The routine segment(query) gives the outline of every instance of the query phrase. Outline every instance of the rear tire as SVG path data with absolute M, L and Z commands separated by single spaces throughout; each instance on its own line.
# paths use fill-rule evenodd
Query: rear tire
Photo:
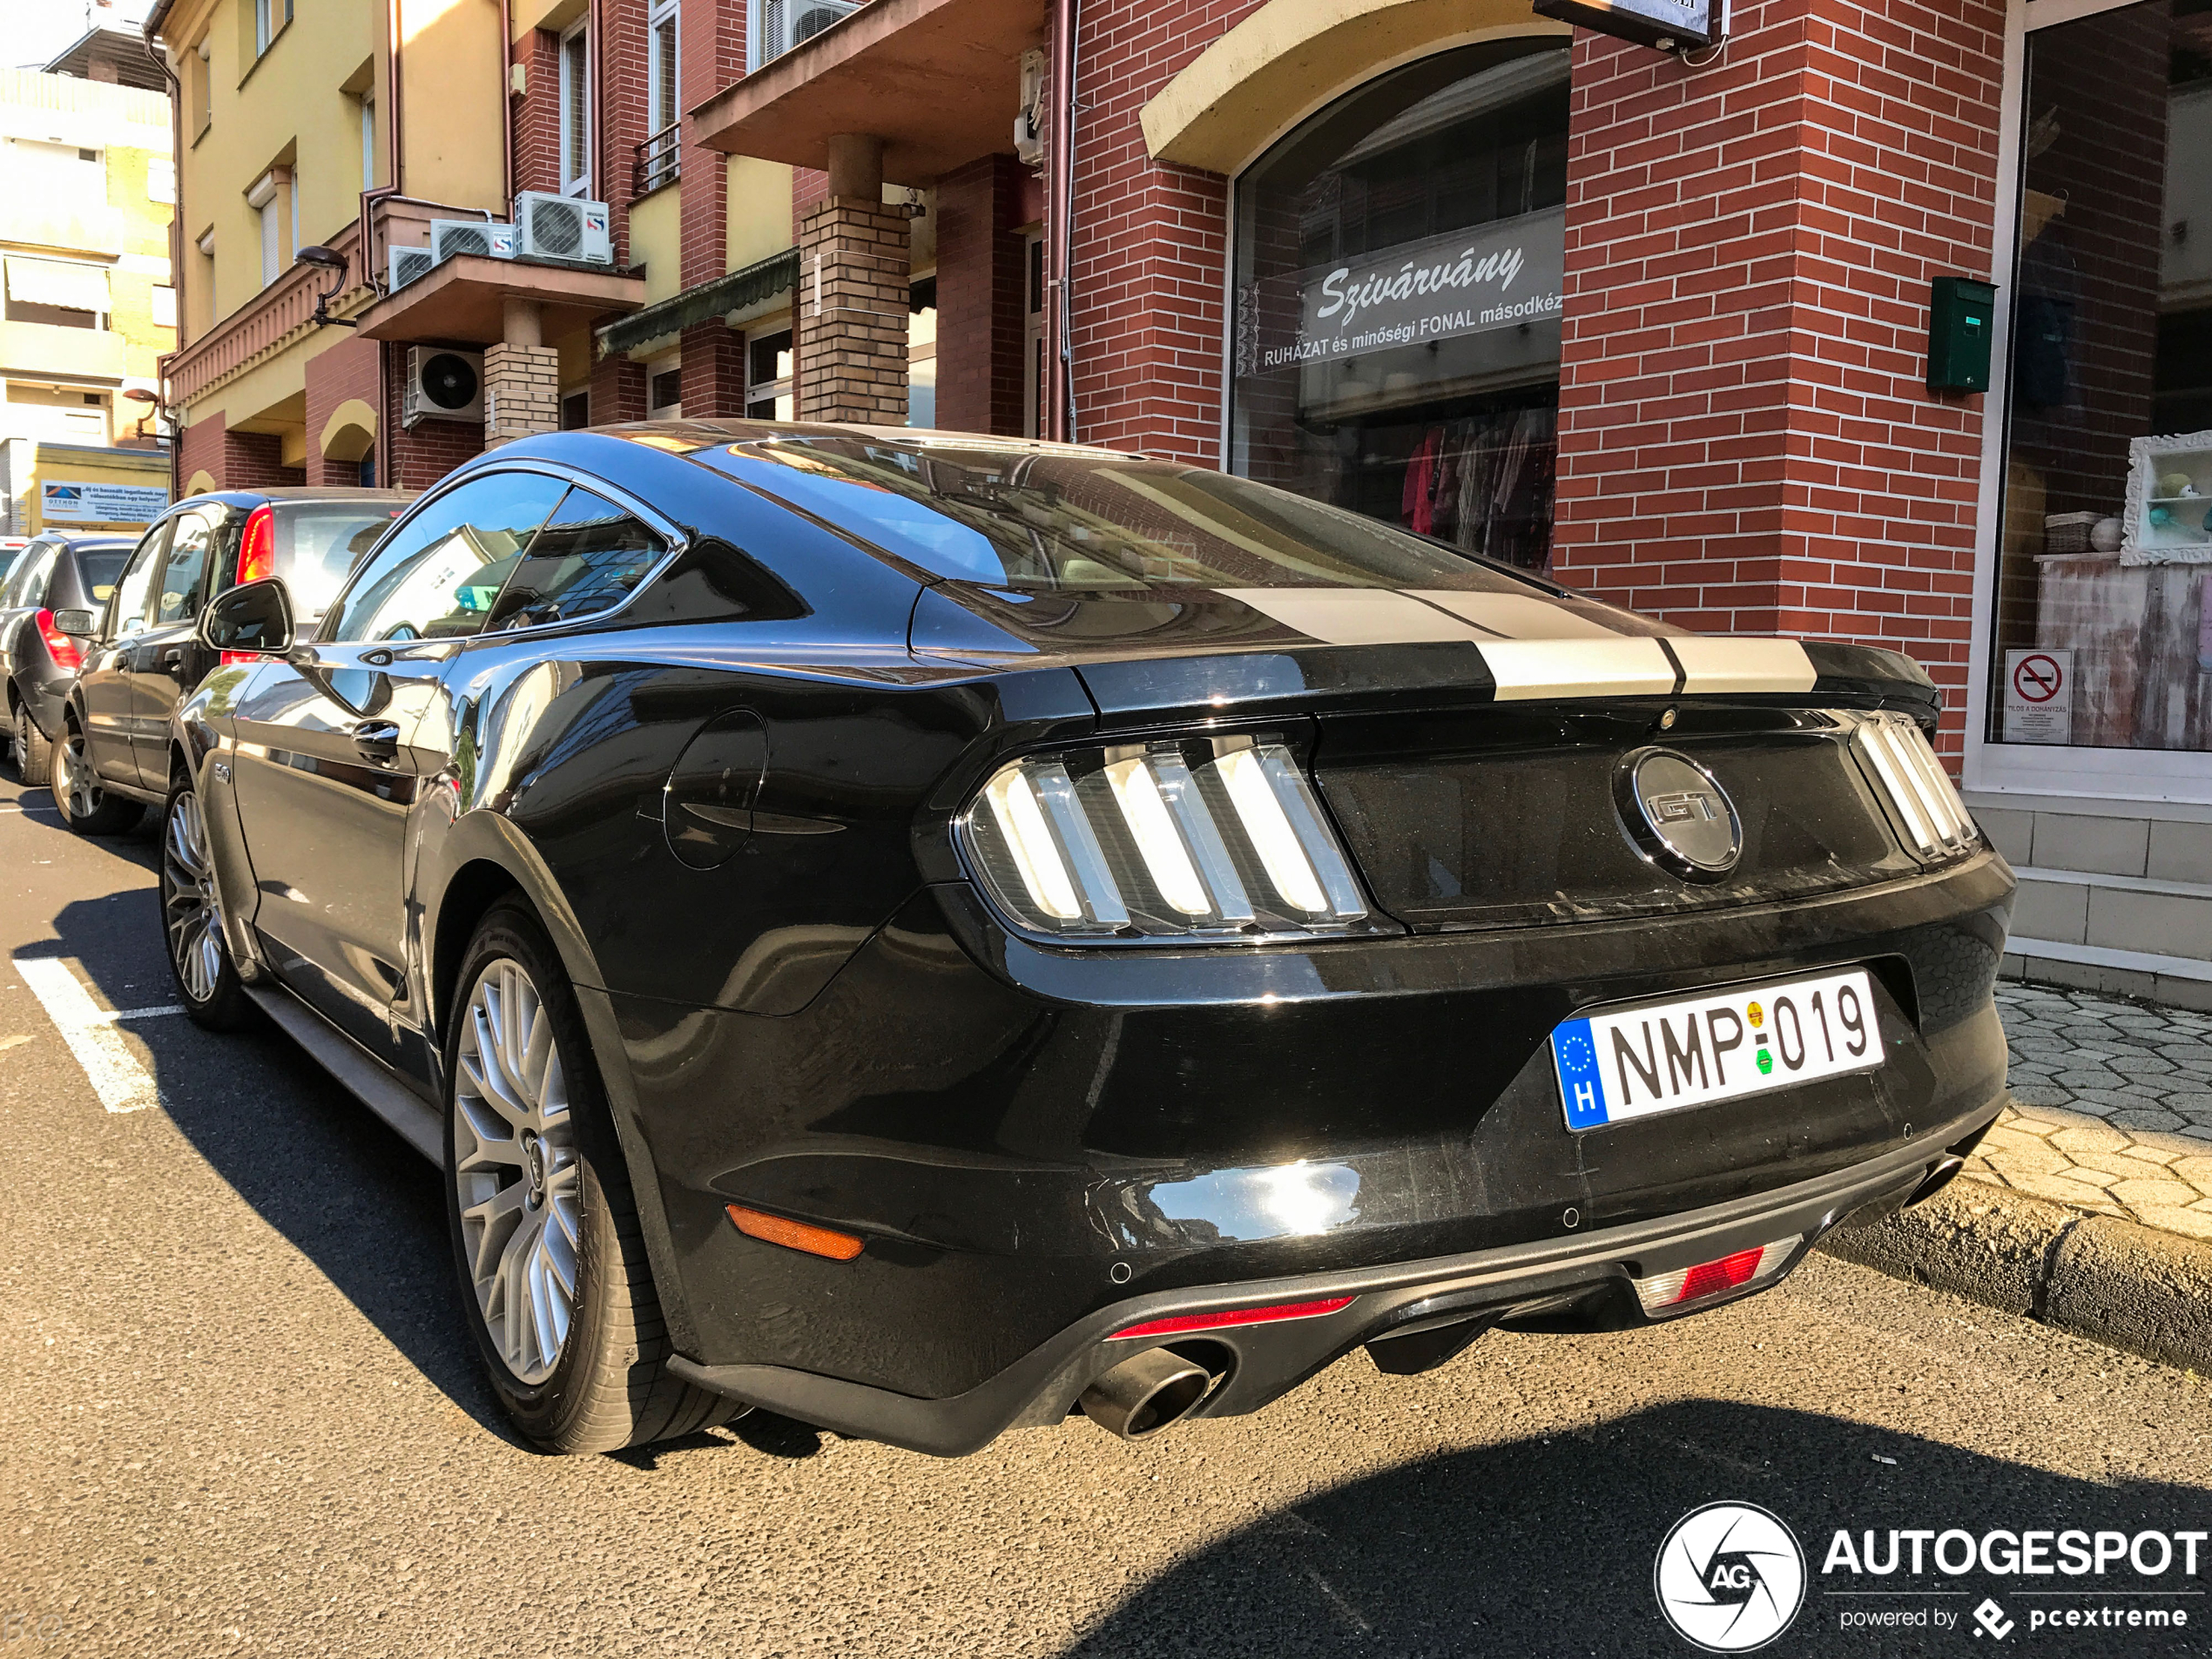
M 238 976 L 225 933 L 200 799 L 188 778 L 178 778 L 164 813 L 159 889 L 165 942 L 177 991 L 189 1016 L 198 1024 L 213 1030 L 235 1031 L 253 1022 L 258 1011 Z
M 30 787 L 50 784 L 51 745 L 32 722 L 26 707 L 19 705 L 15 711 L 12 730 L 12 746 L 15 762 L 21 783 Z
M 64 716 L 62 744 L 53 746 L 51 786 L 57 806 L 67 826 L 80 835 L 112 836 L 133 827 L 143 817 L 144 808 L 138 803 L 111 795 L 99 782 L 91 763 L 84 734 L 74 721 Z
M 691 1433 L 729 1419 L 738 1405 L 684 1382 L 664 1368 L 671 1349 L 652 1279 L 634 1195 L 576 999 L 557 954 L 536 917 L 521 904 L 499 904 L 482 921 L 462 963 L 447 1042 L 446 1195 L 464 1314 L 494 1390 L 516 1430 L 537 1447 L 566 1454 L 603 1452 Z

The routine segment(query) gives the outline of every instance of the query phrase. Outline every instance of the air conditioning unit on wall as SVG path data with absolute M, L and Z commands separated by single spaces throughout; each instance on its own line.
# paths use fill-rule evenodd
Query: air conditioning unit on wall
M 411 431 L 421 421 L 431 419 L 482 423 L 484 417 L 483 360 L 481 354 L 431 347 L 409 347 L 402 406 L 402 426 Z
M 859 8 L 861 0 L 762 0 L 759 10 L 764 37 L 759 53 L 759 64 L 764 64 L 820 33 Z
M 516 252 L 516 228 L 513 225 L 475 219 L 436 219 L 430 221 L 431 249 L 435 263 L 464 254 L 502 259 L 514 259 Z
M 523 257 L 610 265 L 614 261 L 608 204 L 545 192 L 518 192 L 515 203 L 521 253 Z
M 395 292 L 427 273 L 435 264 L 435 256 L 428 247 L 395 247 L 389 248 L 389 277 L 388 292 Z

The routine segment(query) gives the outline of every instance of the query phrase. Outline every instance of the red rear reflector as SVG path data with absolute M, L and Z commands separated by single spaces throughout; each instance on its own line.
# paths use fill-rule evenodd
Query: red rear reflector
M 1753 1247 L 1714 1262 L 1696 1265 L 1686 1274 L 1679 1300 L 1689 1300 L 1739 1286 L 1749 1282 L 1757 1270 L 1764 1251 L 1763 1247 Z
M 263 504 L 249 516 L 241 541 L 236 581 L 239 584 L 271 577 L 274 573 L 273 527 L 272 508 Z
M 729 1217 L 740 1231 L 752 1238 L 829 1259 L 847 1262 L 861 1253 L 865 1242 L 858 1237 L 732 1204 L 725 1206 Z
M 1795 1236 L 1737 1251 L 1716 1260 L 1667 1273 L 1633 1280 L 1645 1312 L 1653 1312 L 1730 1291 L 1778 1273 L 1792 1258 L 1803 1239 Z
M 1171 1317 L 1139 1324 L 1114 1332 L 1110 1339 L 1166 1336 L 1219 1328 L 1325 1316 L 1347 1307 L 1355 1298 L 1350 1295 L 1302 1302 Z
M 81 653 L 75 640 L 55 626 L 54 611 L 42 608 L 36 615 L 36 625 L 57 668 L 75 670 L 81 666 Z

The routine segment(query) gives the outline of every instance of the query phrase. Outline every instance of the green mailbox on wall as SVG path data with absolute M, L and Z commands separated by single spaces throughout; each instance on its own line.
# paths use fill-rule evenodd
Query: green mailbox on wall
M 1996 289 L 1990 282 L 1959 277 L 1935 278 L 1932 292 L 1926 381 L 1930 393 L 1972 393 L 1986 391 L 1989 386 Z

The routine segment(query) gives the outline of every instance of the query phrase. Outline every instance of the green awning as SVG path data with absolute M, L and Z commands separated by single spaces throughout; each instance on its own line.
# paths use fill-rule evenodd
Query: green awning
M 613 354 L 759 302 L 796 286 L 799 270 L 799 250 L 792 248 L 744 268 L 697 286 L 597 329 L 595 334 L 599 356 Z

